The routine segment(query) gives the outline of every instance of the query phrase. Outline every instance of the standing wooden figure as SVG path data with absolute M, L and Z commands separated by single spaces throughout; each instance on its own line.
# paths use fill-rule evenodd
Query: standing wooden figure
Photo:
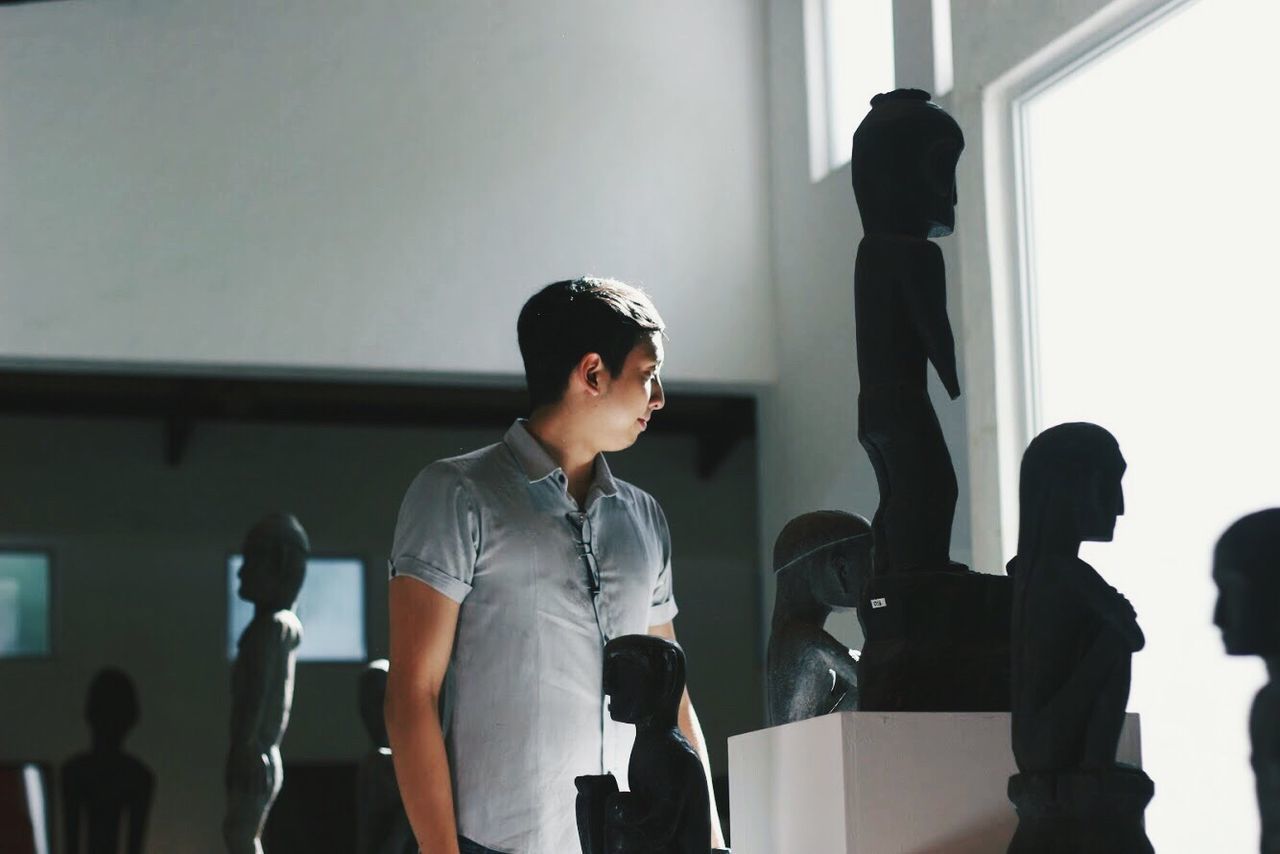
M 283 783 L 283 766 L 279 746 L 288 724 L 292 699 L 296 653 L 302 639 L 302 625 L 292 610 L 304 581 L 309 545 L 307 534 L 295 517 L 277 512 L 262 519 L 249 532 L 244 543 L 238 596 L 255 605 L 254 616 L 240 638 L 232 673 L 232 707 L 229 748 L 226 765 L 227 810 L 223 826 L 224 840 L 229 854 L 262 854 L 261 835 L 270 809 Z

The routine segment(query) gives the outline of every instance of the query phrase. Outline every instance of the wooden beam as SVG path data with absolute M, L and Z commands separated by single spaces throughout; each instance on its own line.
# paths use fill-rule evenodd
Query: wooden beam
M 527 412 L 527 396 L 522 388 L 505 387 L 319 380 L 288 380 L 116 373 L 89 373 L 0 370 L 0 415 L 154 419 L 164 424 L 164 458 L 170 466 L 182 463 L 195 423 L 230 422 L 288 423 L 381 427 L 467 428 L 502 429 Z M 651 422 L 650 435 L 691 435 L 697 442 L 696 465 L 699 476 L 712 477 L 740 440 L 756 435 L 755 402 L 750 395 L 670 392 L 665 409 Z

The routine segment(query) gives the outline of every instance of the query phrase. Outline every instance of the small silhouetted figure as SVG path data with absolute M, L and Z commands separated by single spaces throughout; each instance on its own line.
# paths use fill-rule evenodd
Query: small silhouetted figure
M 276 513 L 263 518 L 249 532 L 244 543 L 238 596 L 255 605 L 254 616 L 241 636 L 232 673 L 231 741 L 226 764 L 227 811 L 223 826 L 224 840 L 230 854 L 262 854 L 261 834 L 271 806 L 283 783 L 283 767 L 279 745 L 287 727 L 292 698 L 296 652 L 302 638 L 302 626 L 292 611 L 304 579 L 309 546 L 307 535 L 293 515 Z
M 146 825 L 154 789 L 154 775 L 143 763 L 123 750 L 124 739 L 139 719 L 139 706 L 133 682 L 127 674 L 115 668 L 106 668 L 96 674 L 89 687 L 85 713 L 92 735 L 92 749 L 67 760 L 61 771 L 66 851 L 70 854 L 110 854 L 140 854 L 143 850 Z M 124 829 L 124 847 L 120 848 L 122 824 Z
M 854 275 L 857 357 L 859 375 L 858 434 L 876 473 L 881 498 L 872 523 L 875 534 L 875 574 L 952 569 L 948 548 L 958 490 L 952 462 L 927 391 L 927 364 L 932 363 L 952 400 L 960 395 L 952 331 L 947 314 L 945 272 L 941 251 L 929 238 L 949 235 L 954 227 L 956 195 L 955 169 L 965 141 L 957 123 L 921 90 L 903 89 L 874 96 L 871 109 L 853 135 L 851 166 L 853 188 L 865 232 L 858 248 Z
M 372 748 L 361 761 L 357 775 L 358 854 L 415 854 L 418 849 L 404 809 L 396 779 L 383 711 L 389 663 L 385 658 L 370 662 L 360 676 L 358 691 L 358 701 L 361 718 L 373 743 Z
M 575 778 L 579 793 L 577 804 L 579 835 L 584 854 L 706 854 L 710 849 L 710 820 L 708 791 L 703 765 L 678 728 L 678 710 L 685 684 L 685 657 L 678 644 L 650 635 L 625 635 L 607 642 L 604 653 L 604 691 L 609 697 L 609 711 L 613 720 L 636 725 L 636 736 L 628 767 L 629 792 L 619 792 L 611 774 Z
M 767 683 L 769 699 L 769 726 L 857 708 L 858 694 L 857 655 L 823 629 L 831 610 L 856 607 L 862 587 L 871 570 L 872 539 L 870 524 L 859 515 L 826 509 L 799 515 L 785 526 L 775 541 L 773 559 L 777 586 L 767 658 Z
M 1010 779 L 1009 792 L 1021 819 L 1009 852 L 1045 854 L 1088 851 L 1097 854 L 1141 854 L 1152 850 L 1142 828 L 1142 812 L 1154 789 L 1143 771 L 1116 763 L 1130 686 L 1131 656 L 1146 643 L 1131 604 L 1078 556 L 1082 541 L 1112 541 L 1117 518 L 1125 512 L 1121 481 L 1127 465 L 1112 434 L 1090 423 L 1067 423 L 1043 431 L 1026 448 L 1021 466 L 1018 553 L 1007 568 L 1013 584 L 1011 643 L 1012 747 L 1019 774 Z
M 1266 663 L 1269 681 L 1255 697 L 1249 722 L 1252 745 L 1252 760 L 1262 827 L 1261 850 L 1264 854 L 1280 854 L 1280 684 L 1276 681 L 1280 673 L 1280 507 L 1247 515 L 1228 528 L 1216 545 L 1213 562 L 1213 576 L 1220 592 L 1214 614 L 1214 622 L 1221 629 L 1226 651 L 1232 655 L 1254 655 L 1262 657 Z
M 1061 771 L 1076 768 L 1107 768 L 1114 765 L 1129 694 L 1130 661 L 1145 642 L 1132 605 L 1079 556 L 1081 542 L 1110 542 L 1115 533 L 1116 518 L 1124 513 L 1124 493 L 1120 485 L 1126 464 L 1114 437 L 1096 424 L 1072 423 L 1049 428 L 1032 440 L 1022 458 L 1017 556 L 1008 564 L 1013 583 L 1013 754 L 1021 771 Z

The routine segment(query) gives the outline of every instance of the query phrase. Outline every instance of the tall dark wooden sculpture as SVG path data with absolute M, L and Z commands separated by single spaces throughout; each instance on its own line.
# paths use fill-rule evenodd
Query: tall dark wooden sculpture
M 576 777 L 578 827 L 583 854 L 706 854 L 710 849 L 710 812 L 707 784 L 702 764 L 679 730 L 677 716 L 685 684 L 685 657 L 678 644 L 650 635 L 625 635 L 607 642 L 604 654 L 604 689 L 609 698 L 609 713 L 614 720 L 636 725 L 636 736 L 628 768 L 629 792 L 619 792 L 612 774 Z
M 874 574 L 863 589 L 858 613 L 866 639 L 860 664 L 860 709 L 889 711 L 999 710 L 1008 708 L 1008 582 L 1003 577 L 973 573 L 950 559 L 950 536 L 958 489 L 951 459 L 927 390 L 927 369 L 931 363 L 952 400 L 960 395 L 953 337 L 947 313 L 945 273 L 941 251 L 930 239 L 951 234 L 954 227 L 957 163 L 965 142 L 957 123 L 921 90 L 897 90 L 873 97 L 871 109 L 854 134 L 851 160 L 852 182 L 864 230 L 855 265 L 854 283 L 859 380 L 858 435 L 876 474 L 881 498 L 872 523 L 874 535 Z
M 855 265 L 855 307 L 859 380 L 858 437 L 870 458 L 880 490 L 880 502 L 872 523 L 876 533 L 876 574 L 950 569 L 949 545 L 957 491 L 952 462 L 927 391 L 926 371 L 931 362 L 952 400 L 960 396 L 953 337 L 947 313 L 945 273 L 941 251 L 929 238 L 951 235 L 954 227 L 955 169 L 965 143 L 959 126 L 921 90 L 899 90 L 872 98 L 872 108 L 853 136 L 852 182 L 864 230 Z
M 357 854 L 415 854 L 418 848 L 405 812 L 395 774 L 383 710 L 387 683 L 389 663 L 386 659 L 378 659 L 369 663 L 361 675 L 358 686 L 358 702 L 361 719 L 372 742 L 371 749 L 360 762 L 357 775 Z
M 1105 429 L 1089 423 L 1069 423 L 1045 430 L 1026 448 L 1021 467 L 1018 554 L 1008 565 L 1013 584 L 1012 638 L 1012 746 L 1020 773 L 1009 780 L 1009 794 L 1019 813 L 1019 826 L 1009 850 L 1013 854 L 1063 854 L 1087 851 L 1102 854 L 1136 854 L 1153 851 L 1142 828 L 1142 814 L 1153 793 L 1153 784 L 1141 770 L 1115 763 L 1129 693 L 1131 656 L 1145 644 L 1131 604 L 1077 556 L 1082 541 L 1110 541 L 1124 506 L 1121 479 L 1126 466 L 1115 439 Z
M 143 763 L 123 750 L 123 741 L 140 716 L 136 690 L 130 677 L 120 669 L 108 668 L 98 672 L 90 684 L 84 713 L 92 734 L 92 748 L 68 760 L 60 771 L 64 813 L 65 848 L 68 852 L 94 854 L 140 854 L 144 849 L 145 832 L 155 784 L 154 775 Z
M 1255 655 L 1263 658 L 1267 667 L 1269 681 L 1255 697 L 1249 720 L 1253 767 L 1262 828 L 1261 847 L 1262 854 L 1280 854 L 1280 684 L 1276 681 L 1280 673 L 1280 508 L 1273 508 L 1245 516 L 1230 526 L 1218 541 L 1213 557 L 1213 576 L 1220 592 L 1214 613 L 1214 622 L 1221 630 L 1226 651 L 1232 655 Z
M 833 609 L 854 608 L 871 567 L 871 528 L 866 519 L 851 513 L 829 510 L 806 513 L 787 523 L 775 542 L 773 559 L 777 586 L 767 658 L 767 682 L 770 726 L 857 708 L 858 695 L 857 655 L 824 630 L 824 624 Z
M 249 531 L 243 546 L 243 563 L 239 571 L 239 597 L 256 605 L 253 617 L 240 638 L 232 675 L 232 707 L 229 748 L 226 765 L 227 810 L 223 826 L 224 841 L 230 854 L 262 854 L 261 834 L 269 811 L 283 783 L 283 765 L 279 747 L 287 726 L 292 700 L 296 651 L 302 639 L 302 626 L 292 610 L 304 580 L 310 541 L 298 521 L 292 515 L 277 513 L 263 518 Z

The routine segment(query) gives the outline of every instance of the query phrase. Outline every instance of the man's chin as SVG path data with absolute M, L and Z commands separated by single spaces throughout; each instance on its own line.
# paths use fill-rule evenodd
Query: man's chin
M 604 449 L 607 452 L 616 452 L 624 450 L 634 445 L 638 441 L 641 432 L 637 430 L 628 436 L 620 436 L 608 447 Z

